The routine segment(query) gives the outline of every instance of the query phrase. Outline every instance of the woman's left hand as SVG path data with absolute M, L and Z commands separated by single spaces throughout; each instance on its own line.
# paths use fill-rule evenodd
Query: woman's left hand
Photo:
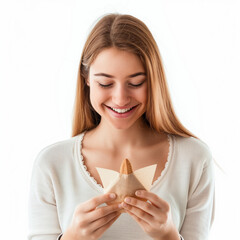
M 148 235 L 154 239 L 159 240 L 179 240 L 179 234 L 172 220 L 171 211 L 170 205 L 165 201 L 159 197 L 154 193 L 143 190 L 138 190 L 136 193 L 136 196 L 150 201 L 150 203 L 138 199 L 133 197 L 126 197 L 122 205 L 126 212 L 132 216 L 138 223 L 141 227 Z M 129 203 L 127 199 L 130 199 Z M 137 193 L 141 194 L 139 195 Z

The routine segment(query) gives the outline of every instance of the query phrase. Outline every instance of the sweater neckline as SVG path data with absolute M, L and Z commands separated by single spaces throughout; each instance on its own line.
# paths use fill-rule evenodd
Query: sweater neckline
M 82 153 L 82 143 L 85 133 L 85 132 L 81 133 L 80 133 L 76 139 L 75 146 L 77 161 L 79 162 L 80 168 L 81 171 L 84 178 L 89 185 L 96 190 L 103 193 L 105 191 L 104 190 L 103 186 L 96 181 L 96 180 L 89 172 L 86 165 L 85 164 L 84 159 Z M 168 136 L 169 148 L 167 160 L 163 169 L 160 175 L 153 183 L 150 190 L 151 190 L 161 183 L 162 181 L 162 180 L 166 174 L 170 164 L 172 161 L 173 152 L 174 146 L 174 135 L 172 135 L 168 133 L 167 136 Z

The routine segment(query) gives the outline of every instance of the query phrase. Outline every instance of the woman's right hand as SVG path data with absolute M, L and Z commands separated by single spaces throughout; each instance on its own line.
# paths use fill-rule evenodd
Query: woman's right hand
M 110 195 L 112 194 L 108 193 L 93 198 L 85 202 L 78 205 L 74 212 L 72 221 L 69 227 L 63 235 L 62 234 L 61 240 L 92 240 L 99 239 L 102 235 L 117 219 L 121 213 L 118 211 L 122 209 L 120 204 L 117 203 L 110 205 L 99 207 L 98 206 L 104 203 L 107 203 L 112 201 L 116 198 L 116 194 Z

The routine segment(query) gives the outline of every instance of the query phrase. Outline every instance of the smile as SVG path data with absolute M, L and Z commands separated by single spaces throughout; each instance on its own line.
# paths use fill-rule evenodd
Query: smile
M 134 107 L 123 109 L 119 109 L 110 107 L 112 110 L 120 114 L 122 114 L 128 112 L 134 108 Z
M 130 114 L 138 105 L 132 106 L 134 107 L 124 108 L 116 108 L 105 105 L 107 108 L 118 114 L 122 116 L 126 116 L 126 114 Z

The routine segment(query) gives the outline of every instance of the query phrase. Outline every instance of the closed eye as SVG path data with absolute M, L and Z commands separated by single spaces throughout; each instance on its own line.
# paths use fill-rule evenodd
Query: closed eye
M 104 88 L 108 88 L 108 87 L 112 86 L 112 82 L 111 84 L 104 84 L 98 83 L 100 87 Z
M 142 85 L 144 85 L 142 84 L 146 81 L 145 80 L 143 81 L 138 84 L 128 83 L 129 86 L 135 88 L 140 87 Z M 113 84 L 114 83 L 106 84 L 102 84 L 98 82 L 99 86 L 103 88 L 108 88 L 112 86 Z
M 135 84 L 129 83 L 129 86 L 134 87 L 140 87 L 145 81 L 144 79 L 144 81 L 138 84 Z

